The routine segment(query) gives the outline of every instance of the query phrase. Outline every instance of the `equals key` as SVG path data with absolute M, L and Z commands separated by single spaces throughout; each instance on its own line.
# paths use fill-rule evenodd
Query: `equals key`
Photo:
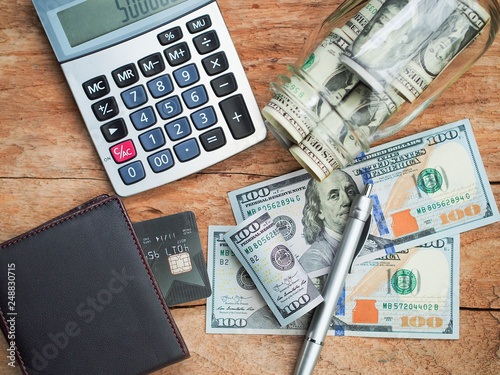
M 204 149 L 207 151 L 212 151 L 217 149 L 225 145 L 226 141 L 222 128 L 219 127 L 202 134 L 200 137 L 200 140 Z

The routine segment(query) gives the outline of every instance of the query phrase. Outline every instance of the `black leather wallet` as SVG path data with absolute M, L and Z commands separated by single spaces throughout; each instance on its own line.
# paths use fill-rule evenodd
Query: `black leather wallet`
M 189 357 L 189 353 L 152 274 L 121 200 L 115 196 L 100 196 L 26 233 L 0 245 L 0 293 L 1 325 L 8 344 L 7 354 L 16 359 L 24 374 L 66 375 L 71 374 L 142 374 L 151 372 Z

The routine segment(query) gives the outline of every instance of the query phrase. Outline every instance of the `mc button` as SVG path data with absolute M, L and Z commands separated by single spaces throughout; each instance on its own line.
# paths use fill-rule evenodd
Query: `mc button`
M 87 96 L 90 100 L 94 100 L 102 97 L 108 94 L 110 90 L 108 82 L 105 76 L 102 75 L 85 82 L 82 86 Z

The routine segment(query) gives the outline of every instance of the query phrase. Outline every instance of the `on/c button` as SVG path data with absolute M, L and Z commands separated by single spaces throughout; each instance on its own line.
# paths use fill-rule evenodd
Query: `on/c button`
M 136 151 L 133 143 L 131 140 L 127 140 L 112 147 L 110 149 L 111 154 L 116 163 L 122 163 L 131 159 L 136 156 Z

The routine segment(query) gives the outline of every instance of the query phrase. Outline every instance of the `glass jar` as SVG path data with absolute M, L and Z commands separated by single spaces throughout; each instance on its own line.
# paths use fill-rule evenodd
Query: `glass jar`
M 334 170 L 352 163 L 360 153 L 369 151 L 370 144 L 397 132 L 406 126 L 478 59 L 483 55 L 493 42 L 498 29 L 500 8 L 497 0 L 347 0 L 325 20 L 309 39 L 296 63 L 288 66 L 288 73 L 278 76 L 278 81 L 270 84 L 274 96 L 262 111 L 266 121 L 278 135 L 288 140 L 292 145 L 289 150 L 302 166 L 320 182 Z

